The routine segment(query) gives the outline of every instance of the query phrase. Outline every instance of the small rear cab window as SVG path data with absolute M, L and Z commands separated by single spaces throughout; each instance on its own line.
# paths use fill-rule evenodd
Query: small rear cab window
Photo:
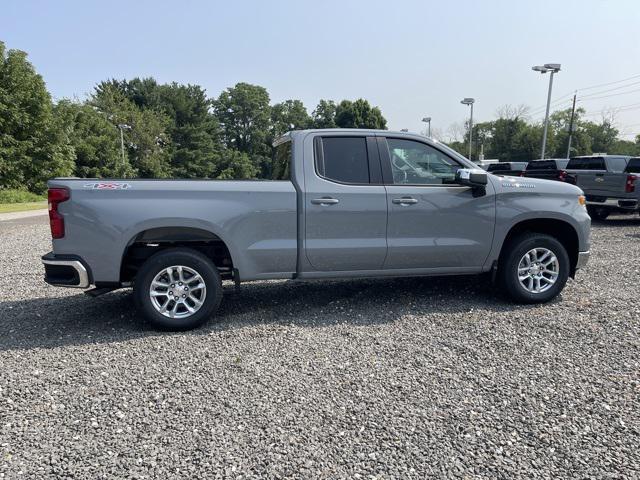
M 602 157 L 575 157 L 571 158 L 566 168 L 576 170 L 606 170 L 605 159 Z
M 555 161 L 551 160 L 546 161 L 533 161 L 528 163 L 526 170 L 553 170 L 557 169 Z

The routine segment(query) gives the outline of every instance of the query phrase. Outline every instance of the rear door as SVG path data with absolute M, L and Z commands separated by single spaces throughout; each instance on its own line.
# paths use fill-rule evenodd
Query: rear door
M 389 136 L 378 138 L 384 180 L 386 184 L 389 213 L 387 234 L 388 248 L 384 269 L 437 268 L 479 269 L 484 263 L 491 249 L 495 219 L 495 196 L 492 184 L 487 185 L 485 196 L 475 196 L 470 188 L 454 184 L 455 172 L 463 166 L 443 151 L 420 141 Z
M 307 137 L 304 157 L 305 181 L 304 206 L 305 212 L 305 250 L 307 260 L 315 270 L 327 271 L 381 270 L 387 251 L 386 233 L 387 223 L 387 205 L 384 185 L 382 181 L 379 157 L 375 137 L 359 136 L 353 133 L 334 133 L 321 136 Z

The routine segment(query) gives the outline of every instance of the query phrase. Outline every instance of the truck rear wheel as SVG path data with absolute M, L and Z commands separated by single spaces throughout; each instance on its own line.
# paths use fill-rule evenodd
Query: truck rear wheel
M 134 284 L 134 298 L 138 308 L 152 325 L 157 328 L 176 331 L 192 329 L 205 323 L 216 311 L 221 301 L 222 295 L 221 279 L 217 269 L 211 260 L 199 252 L 188 248 L 174 248 L 159 252 L 147 259 L 138 272 Z
M 543 303 L 549 301 L 558 295 L 564 287 L 568 278 L 570 269 L 570 261 L 565 247 L 556 239 L 549 235 L 538 233 L 528 233 L 519 236 L 509 242 L 499 264 L 499 278 L 509 296 L 516 301 L 523 303 Z

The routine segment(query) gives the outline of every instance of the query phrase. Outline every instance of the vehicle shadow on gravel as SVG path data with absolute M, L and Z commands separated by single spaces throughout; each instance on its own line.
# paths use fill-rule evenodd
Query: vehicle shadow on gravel
M 604 220 L 592 220 L 591 228 L 598 229 L 606 228 L 631 227 L 640 227 L 640 215 L 634 215 L 632 216 L 620 216 L 610 217 Z
M 346 280 L 342 281 L 258 282 L 244 284 L 237 293 L 232 285 L 224 285 L 225 294 L 216 318 L 201 328 L 189 332 L 175 333 L 154 331 L 136 312 L 130 290 L 120 290 L 94 299 L 82 294 L 53 298 L 43 298 L 0 302 L 0 351 L 118 342 L 144 337 L 171 335 L 198 335 L 262 324 L 285 324 L 312 328 L 341 324 L 363 326 L 391 323 L 406 315 L 420 315 L 426 313 L 465 313 L 477 308 L 488 312 L 522 311 L 533 307 L 510 303 L 495 291 L 487 277 L 466 277 L 430 277 Z

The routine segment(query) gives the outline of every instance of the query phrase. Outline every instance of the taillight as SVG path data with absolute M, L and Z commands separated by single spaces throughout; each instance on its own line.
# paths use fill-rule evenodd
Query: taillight
M 65 234 L 64 218 L 58 211 L 58 205 L 63 202 L 68 200 L 70 198 L 70 194 L 68 190 L 64 188 L 50 188 L 48 191 L 48 202 L 50 225 L 52 238 L 57 239 L 63 238 Z
M 625 192 L 630 193 L 634 192 L 635 190 L 635 182 L 637 178 L 637 175 L 627 175 L 627 177 L 625 187 Z
M 560 170 L 558 176 L 558 180 L 563 182 L 566 181 L 567 177 L 567 172 L 563 170 Z

